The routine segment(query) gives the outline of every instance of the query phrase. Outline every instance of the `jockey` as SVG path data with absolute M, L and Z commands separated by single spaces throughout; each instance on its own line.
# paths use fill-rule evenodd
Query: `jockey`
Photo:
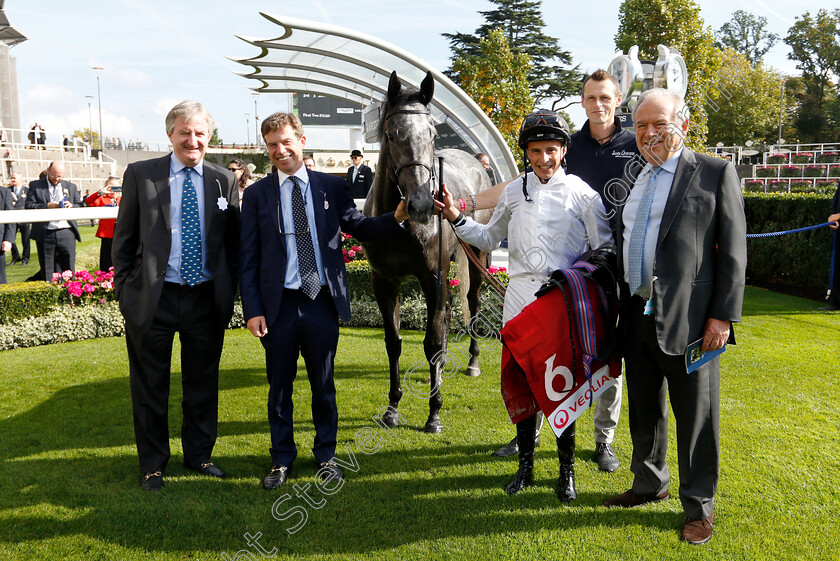
M 501 194 L 491 219 L 485 226 L 458 212 L 449 191 L 443 186 L 443 202 L 435 202 L 462 240 L 485 251 L 493 251 L 507 236 L 510 263 L 509 270 L 510 281 L 505 295 L 503 324 L 519 314 L 523 308 L 535 300 L 537 291 L 555 270 L 570 268 L 585 252 L 612 243 L 611 233 L 600 196 L 578 177 L 565 173 L 565 157 L 570 140 L 569 126 L 559 114 L 546 109 L 538 109 L 525 117 L 520 129 L 518 143 L 532 169 L 519 181 L 510 182 Z M 537 414 L 517 423 L 519 469 L 505 491 L 511 496 L 533 482 L 534 443 L 536 435 Z M 560 469 L 557 494 L 560 501 L 567 502 L 575 499 L 574 468 L 575 430 L 573 424 L 557 440 Z

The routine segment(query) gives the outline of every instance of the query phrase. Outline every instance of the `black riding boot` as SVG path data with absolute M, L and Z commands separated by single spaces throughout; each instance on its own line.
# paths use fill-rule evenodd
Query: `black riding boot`
M 506 487 L 507 494 L 514 495 L 533 482 L 534 452 L 535 431 L 537 419 L 535 415 L 516 424 L 518 445 L 519 467 L 513 479 Z
M 571 423 L 562 436 L 557 437 L 557 441 L 559 464 L 559 473 L 557 495 L 562 502 L 568 502 L 577 498 L 574 479 L 574 462 L 575 440 L 575 423 Z

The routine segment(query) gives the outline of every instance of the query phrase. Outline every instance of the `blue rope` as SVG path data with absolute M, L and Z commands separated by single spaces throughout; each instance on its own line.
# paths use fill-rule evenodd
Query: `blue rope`
M 762 238 L 773 237 L 803 232 L 817 229 L 829 226 L 829 225 L 833 223 L 828 222 L 826 223 L 786 231 L 774 232 L 755 234 L 747 234 L 746 237 L 747 239 L 758 238 Z

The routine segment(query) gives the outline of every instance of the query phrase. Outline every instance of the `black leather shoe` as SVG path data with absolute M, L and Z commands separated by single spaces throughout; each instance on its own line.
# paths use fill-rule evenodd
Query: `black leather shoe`
M 13 258 L 8 264 L 10 266 L 14 265 L 19 262 L 21 261 L 21 260 L 17 258 Z
M 28 265 L 29 261 L 29 259 L 23 259 L 20 261 L 20 265 L 23 266 Z
M 344 476 L 342 468 L 336 464 L 332 459 L 328 461 L 320 463 L 319 473 L 324 473 L 324 477 L 325 481 L 336 480 L 342 480 Z
M 158 491 L 164 486 L 164 482 L 162 472 L 158 470 L 158 471 L 147 473 L 145 474 L 141 483 L 141 489 L 148 491 Z
M 208 461 L 202 463 L 197 467 L 187 466 L 191 469 L 198 471 L 204 475 L 215 477 L 220 479 L 224 479 L 226 475 L 224 471 L 217 467 L 214 463 Z
M 267 490 L 273 490 L 283 485 L 287 480 L 289 473 L 289 468 L 286 466 L 273 466 L 262 482 L 262 487 Z
M 620 465 L 619 461 L 615 455 L 610 443 L 597 443 L 596 452 L 596 460 L 600 470 L 606 472 L 614 472 Z

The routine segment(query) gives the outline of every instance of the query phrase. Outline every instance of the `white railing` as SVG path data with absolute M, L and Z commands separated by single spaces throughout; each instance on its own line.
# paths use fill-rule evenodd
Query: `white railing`
M 79 207 L 52 209 L 10 210 L 0 211 L 0 224 L 17 223 L 47 222 L 57 220 L 86 220 L 116 218 L 118 213 L 118 207 L 114 206 L 112 207 Z

